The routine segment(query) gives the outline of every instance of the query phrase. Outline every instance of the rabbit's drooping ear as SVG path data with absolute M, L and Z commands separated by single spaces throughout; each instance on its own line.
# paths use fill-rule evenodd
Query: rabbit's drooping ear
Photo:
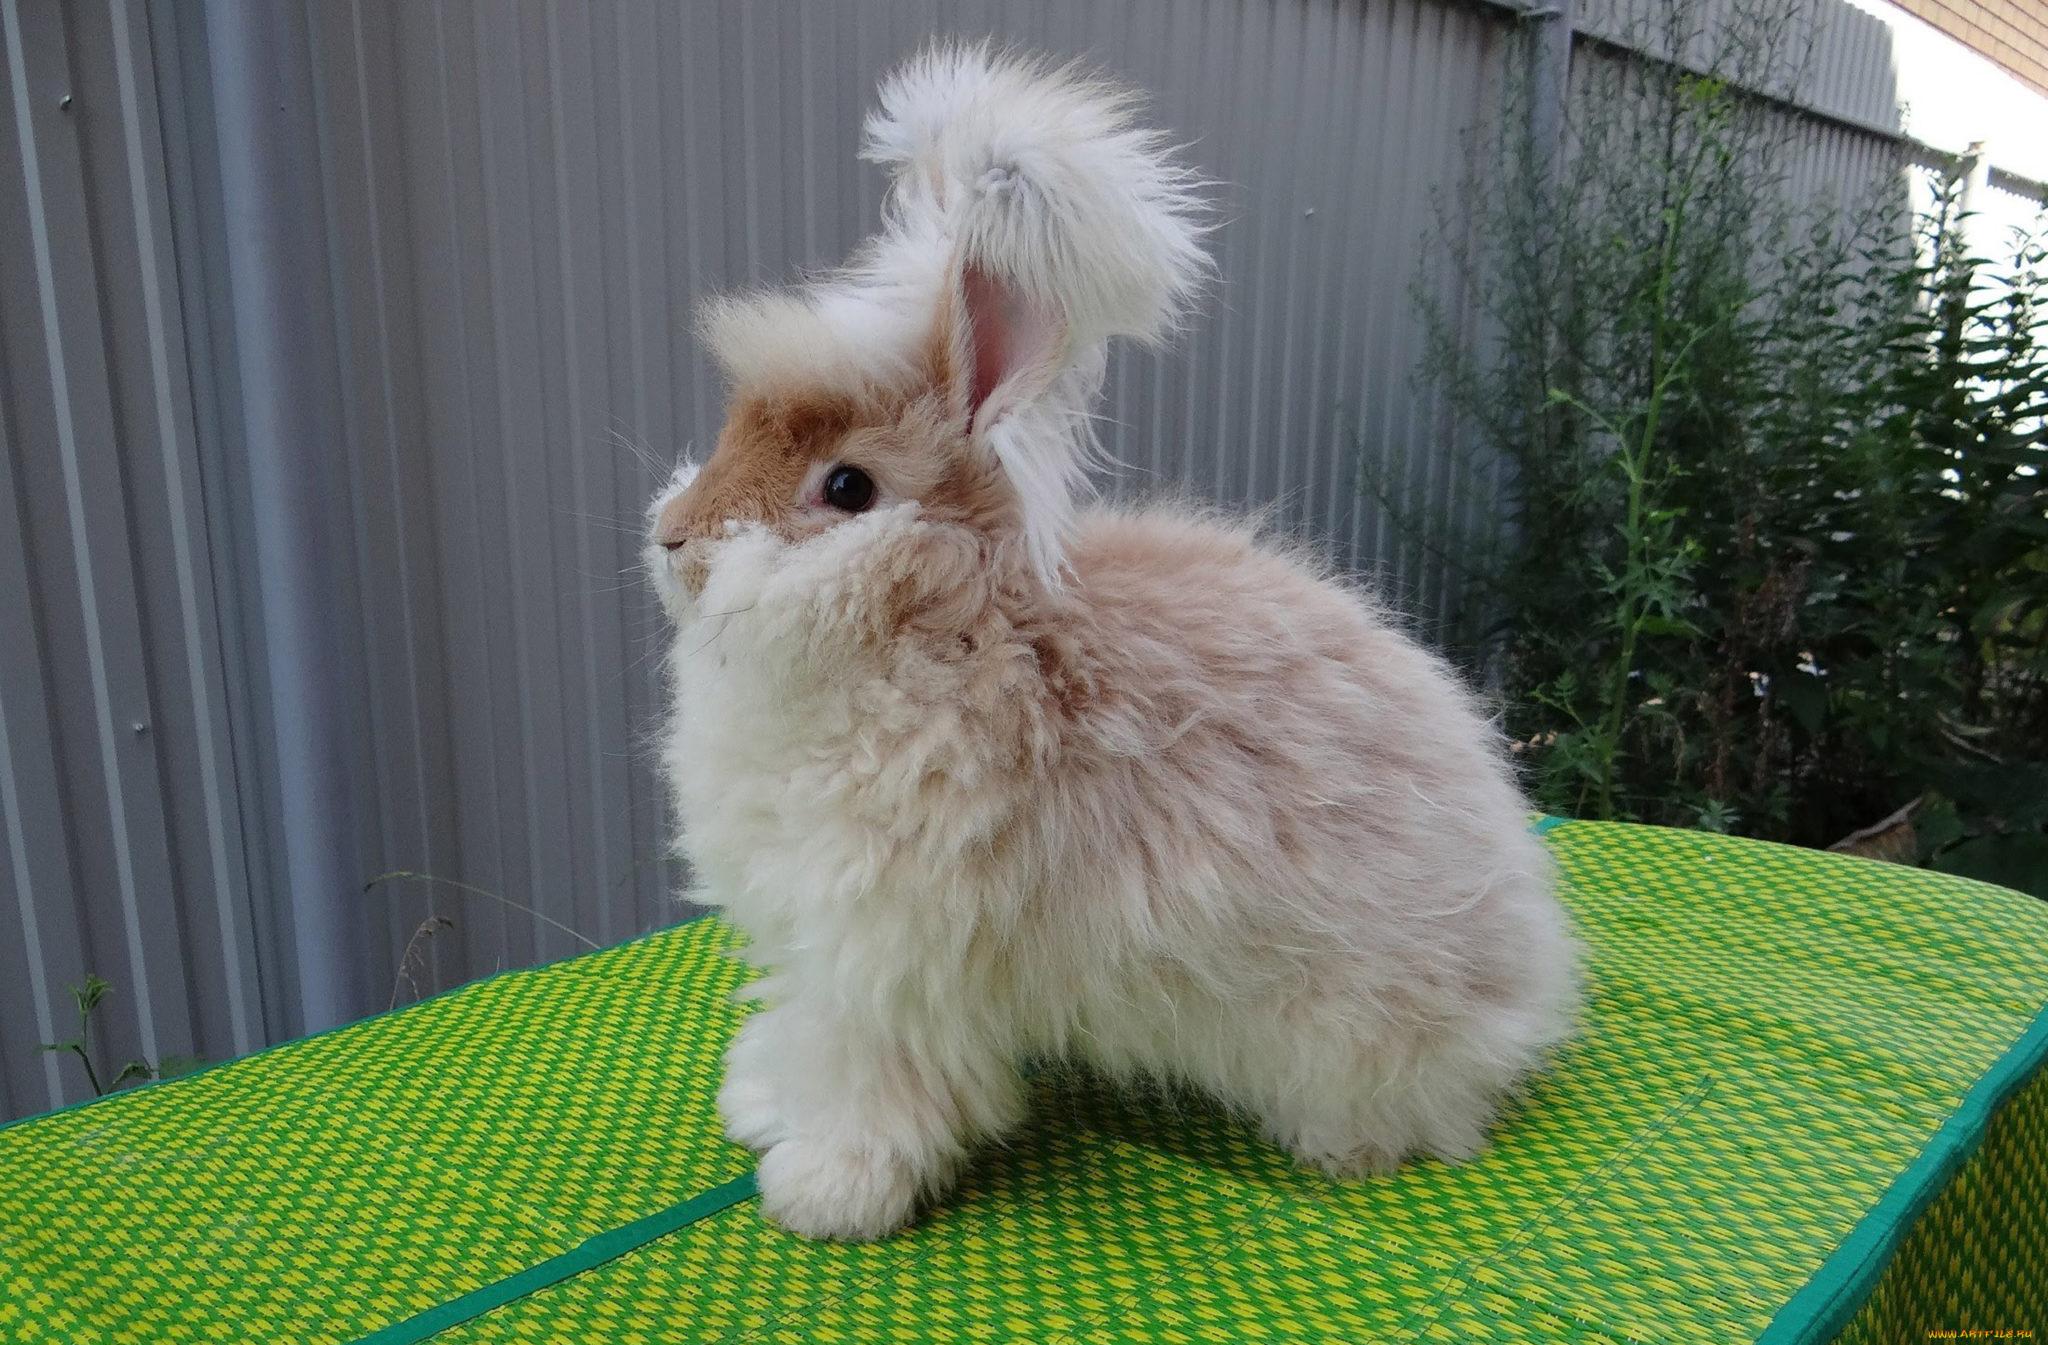
M 888 223 L 867 267 L 872 282 L 887 279 L 891 240 L 942 239 L 949 252 L 935 322 L 972 369 L 965 397 L 973 431 L 994 449 L 1024 500 L 1027 540 L 1043 572 L 1056 576 L 1061 545 L 1094 448 L 1087 415 L 1100 384 L 1107 342 L 1120 336 L 1155 343 L 1169 332 L 1208 273 L 1197 178 L 1174 161 L 1161 134 L 1132 124 L 1133 96 L 1075 69 L 973 47 L 937 47 L 912 60 L 882 86 L 879 109 L 867 121 L 866 157 L 890 166 L 894 177 Z

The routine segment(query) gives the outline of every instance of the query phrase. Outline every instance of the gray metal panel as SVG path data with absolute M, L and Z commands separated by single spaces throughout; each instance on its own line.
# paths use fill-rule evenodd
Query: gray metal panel
M 1106 437 L 1127 468 L 1116 489 L 1182 488 L 1231 503 L 1275 501 L 1282 525 L 1331 538 L 1344 557 L 1394 561 L 1396 547 L 1353 502 L 1359 452 L 1399 464 L 1417 497 L 1441 502 L 1462 487 L 1428 446 L 1439 417 L 1409 389 L 1408 356 L 1420 340 L 1408 306 L 1429 190 L 1454 175 L 1459 131 L 1485 109 L 1498 59 L 1495 18 L 1461 4 L 1201 3 L 981 5 L 533 3 L 312 6 L 311 35 L 340 358 L 373 779 L 361 825 L 363 870 L 421 869 L 513 899 L 604 942 L 674 918 L 660 790 L 643 743 L 657 711 L 658 614 L 633 572 L 643 503 L 675 454 L 716 434 L 719 386 L 688 328 L 700 296 L 833 262 L 874 225 L 882 182 L 855 160 L 860 116 L 880 75 L 934 33 L 998 39 L 1088 57 L 1155 93 L 1157 118 L 1190 141 L 1201 169 L 1221 182 L 1217 308 L 1169 355 L 1119 355 L 1108 391 Z M 435 941 L 440 982 L 575 951 L 575 942 L 544 921 L 447 888 L 397 887 L 369 899 L 386 916 L 364 966 L 371 986 L 389 986 L 404 939 L 431 909 L 459 923 Z M 1433 602 L 1441 574 L 1402 583 Z
M 688 332 L 700 296 L 831 263 L 874 224 L 882 182 L 855 159 L 859 119 L 880 74 L 930 36 L 986 37 L 1086 57 L 1152 92 L 1155 118 L 1189 141 L 1193 160 L 1219 183 L 1221 276 L 1212 308 L 1174 352 L 1117 356 L 1104 407 L 1118 493 L 1176 488 L 1229 504 L 1269 506 L 1279 526 L 1321 539 L 1426 620 L 1455 597 L 1448 561 L 1362 503 L 1356 481 L 1369 470 L 1417 517 L 1480 522 L 1491 509 L 1492 476 L 1445 447 L 1445 414 L 1411 379 L 1422 336 L 1411 301 L 1414 284 L 1443 285 L 1424 242 L 1433 193 L 1458 179 L 1464 129 L 1494 114 L 1507 21 L 1500 11 L 1442 0 L 1138 0 L 1134 3 L 804 3 L 398 4 L 319 9 L 313 29 L 339 321 L 348 333 L 353 508 L 379 523 L 357 522 L 366 668 L 380 774 L 364 869 L 418 867 L 507 896 L 604 941 L 663 922 L 678 875 L 663 853 L 662 797 L 641 739 L 656 717 L 659 617 L 633 574 L 641 507 L 669 458 L 716 433 L 718 382 Z M 1839 115 L 1882 121 L 1890 88 L 1878 27 L 1827 8 L 1802 96 Z M 573 951 L 576 944 L 544 921 L 443 891 L 460 932 L 440 940 L 442 981 Z M 429 898 L 395 894 L 369 978 L 384 977 Z M 1837 128 L 1816 150 L 1816 176 L 1862 151 Z
M 115 984 L 96 1045 L 107 1061 L 192 1052 L 226 1058 L 266 1040 L 224 683 L 210 532 L 203 499 L 165 184 L 153 41 L 142 9 L 127 5 L 60 6 L 9 1 L 0 10 L 5 46 L 0 90 L 0 466 L 8 512 L 0 546 L 0 873 L 5 873 L 0 945 L 0 1075 L 9 1112 L 37 1111 L 85 1093 L 75 1061 L 31 1054 L 33 1043 L 75 1031 L 64 985 L 95 971 Z
M 1695 71 L 1715 67 L 1716 56 L 1727 51 L 1730 33 L 1741 43 L 1766 28 L 1776 37 L 1768 53 L 1751 53 L 1739 71 L 1720 64 L 1715 73 L 1742 79 L 1748 86 L 1818 114 L 1885 135 L 1900 131 L 1890 27 L 1880 18 L 1839 0 L 1579 0 L 1575 23 L 1581 32 L 1620 46 L 1678 60 Z
M 1278 527 L 1320 540 L 1425 620 L 1457 596 L 1447 560 L 1360 498 L 1361 473 L 1463 536 L 1492 511 L 1491 476 L 1447 448 L 1444 410 L 1414 385 L 1417 283 L 1456 303 L 1426 236 L 1434 193 L 1459 181 L 1466 128 L 1496 115 L 1510 13 L 1457 0 L 858 0 L 602 0 L 312 0 L 278 9 L 0 0 L 7 36 L 0 118 L 0 485 L 11 510 L 0 546 L 0 1109 L 20 1114 L 56 1101 L 60 1067 L 25 1047 L 62 1029 L 62 983 L 94 968 L 120 984 L 108 1049 L 231 1053 L 414 993 L 400 962 L 423 918 L 446 914 L 457 928 L 426 939 L 420 990 L 577 950 L 564 925 L 606 943 L 675 919 L 677 882 L 646 736 L 657 716 L 660 618 L 634 570 L 645 497 L 685 446 L 708 447 L 720 416 L 718 381 L 689 332 L 698 297 L 832 263 L 874 225 L 883 183 L 853 153 L 878 76 L 932 35 L 981 36 L 1090 59 L 1141 86 L 1217 187 L 1221 276 L 1210 309 L 1173 352 L 1115 357 L 1104 410 L 1119 494 L 1166 490 L 1269 510 Z M 1893 126 L 1888 50 L 1867 20 L 1829 1 L 1799 101 L 1848 122 Z M 1818 122 L 1798 165 L 1807 190 L 1886 171 L 1885 141 Z M 304 683 L 291 658 L 319 645 L 332 763 L 309 777 Z M 280 503 L 304 510 L 321 559 L 280 588 Z M 324 878 L 294 858 L 310 810 L 336 829 Z M 402 868 L 530 905 L 521 911 L 447 885 L 359 883 Z M 334 921 L 315 946 L 293 948 L 308 909 Z M 252 73 L 287 104 L 275 125 L 253 125 L 265 107 Z M 245 21 L 284 45 L 251 61 Z
M 237 465 L 247 480 L 251 547 L 243 554 L 255 570 L 269 688 L 269 720 L 250 727 L 273 738 L 285 888 L 273 898 L 287 916 L 303 1026 L 320 1029 L 357 1015 L 364 1000 L 361 959 L 351 955 L 362 925 L 354 821 L 370 793 L 374 766 L 355 653 L 365 647 L 358 576 L 371 559 L 350 546 L 351 497 L 346 478 L 359 447 L 348 440 L 337 355 L 340 304 L 330 298 L 333 243 L 322 226 L 317 76 L 308 55 L 308 16 L 293 8 L 217 0 L 205 9 L 226 262 L 242 428 Z

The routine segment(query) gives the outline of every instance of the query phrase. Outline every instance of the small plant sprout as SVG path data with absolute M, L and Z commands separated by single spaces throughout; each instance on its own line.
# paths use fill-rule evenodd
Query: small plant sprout
M 189 1055 L 167 1055 L 154 1064 L 140 1059 L 130 1059 L 107 1080 L 95 1059 L 91 1045 L 94 1015 L 113 988 L 111 983 L 96 974 L 88 973 L 82 983 L 67 987 L 75 1004 L 79 1024 L 77 1036 L 63 1041 L 40 1043 L 37 1049 L 42 1052 L 75 1055 L 81 1063 L 94 1096 L 101 1097 L 134 1081 L 147 1081 L 172 1078 L 192 1072 L 205 1063 L 201 1057 Z

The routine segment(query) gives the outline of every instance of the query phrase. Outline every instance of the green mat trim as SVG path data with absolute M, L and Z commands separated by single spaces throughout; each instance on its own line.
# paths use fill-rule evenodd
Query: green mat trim
M 576 1248 L 356 1340 L 355 1345 L 414 1345 L 451 1327 L 491 1311 L 517 1299 L 583 1273 L 751 1197 L 757 1193 L 756 1176 L 752 1172 L 704 1192 L 683 1203 L 592 1237 Z
M 1873 1293 L 1902 1241 L 1913 1229 L 1924 1210 L 1982 1144 L 1994 1114 L 2041 1070 L 2048 1057 L 2048 1012 L 2040 1015 L 2002 1059 L 1974 1085 L 1918 1158 L 1875 1204 L 1802 1290 L 1795 1294 L 1758 1339 L 1758 1345 L 1817 1345 L 1837 1338 Z

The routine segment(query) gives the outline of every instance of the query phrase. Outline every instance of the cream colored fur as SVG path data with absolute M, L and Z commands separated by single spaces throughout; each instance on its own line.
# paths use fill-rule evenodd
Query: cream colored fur
M 904 248 L 895 271 L 856 268 L 796 297 L 729 304 L 711 324 L 742 400 L 824 387 L 856 406 L 854 429 L 829 416 L 757 416 L 728 435 L 702 479 L 686 468 L 656 502 L 649 559 L 675 628 L 664 752 L 695 892 L 746 931 L 763 1002 L 732 1047 L 720 1103 L 731 1136 L 758 1149 L 764 1212 L 794 1232 L 869 1239 L 897 1229 L 949 1185 L 976 1143 L 998 1138 L 1020 1118 L 1020 1067 L 1034 1058 L 1080 1058 L 1118 1077 L 1179 1081 L 1246 1112 L 1303 1161 L 1342 1175 L 1387 1169 L 1413 1154 L 1460 1160 L 1481 1150 L 1500 1103 L 1568 1031 L 1575 1003 L 1574 947 L 1496 735 L 1451 673 L 1363 594 L 1244 524 L 1172 504 L 1127 511 L 1075 505 L 1076 429 L 1107 339 L 1160 333 L 1202 272 L 1186 176 L 1125 120 L 1129 103 L 1070 73 L 967 49 L 929 53 L 886 88 L 870 141 L 912 175 L 871 258 Z M 868 512 L 839 517 L 816 501 L 817 481 L 834 462 L 872 467 L 881 492 Z M 972 203 L 994 177 L 1022 213 L 993 218 Z M 1006 285 L 993 305 L 962 277 L 987 273 Z M 820 443 L 769 427 L 833 424 Z M 866 320 L 874 343 L 864 354 L 842 323 Z

